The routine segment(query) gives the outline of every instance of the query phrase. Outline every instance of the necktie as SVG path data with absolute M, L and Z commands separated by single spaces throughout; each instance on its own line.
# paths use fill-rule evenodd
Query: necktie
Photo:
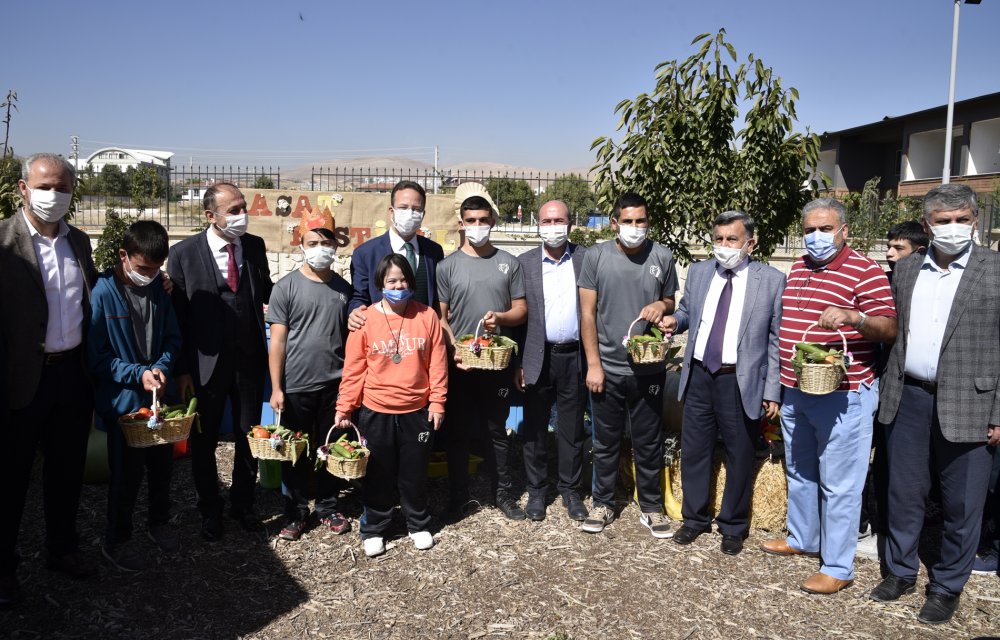
M 228 255 L 227 284 L 234 293 L 237 291 L 239 283 L 239 271 L 235 257 L 235 246 L 231 243 L 227 243 L 226 247 Z
M 733 272 L 727 269 L 725 272 L 726 282 L 724 286 L 717 306 L 713 324 L 707 342 L 702 362 L 705 367 L 714 374 L 722 367 L 722 353 L 726 327 L 732 296 L 732 282 Z
M 413 247 L 410 242 L 405 242 L 404 245 L 405 256 L 415 275 L 417 268 L 417 262 L 415 252 Z

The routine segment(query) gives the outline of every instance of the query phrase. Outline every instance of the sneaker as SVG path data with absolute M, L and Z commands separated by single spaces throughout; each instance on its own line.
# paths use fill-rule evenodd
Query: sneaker
M 147 555 L 140 552 L 135 545 L 128 542 L 124 542 L 116 545 L 106 545 L 102 546 L 102 554 L 110 563 L 120 570 L 128 572 L 135 572 L 147 569 L 150 563 Z
M 875 561 L 879 560 L 878 551 L 878 537 L 874 535 L 871 535 L 858 541 L 856 549 L 856 557 Z
M 421 550 L 427 550 L 433 547 L 434 541 L 432 534 L 427 531 L 420 531 L 408 534 L 413 541 L 416 549 Z
M 614 521 L 615 517 L 614 510 L 605 506 L 601 505 L 595 507 L 581 525 L 581 530 L 590 533 L 600 533 L 609 524 Z
M 663 514 L 658 512 L 642 513 L 640 517 L 640 522 L 649 529 L 655 538 L 664 539 L 672 538 L 673 536 L 669 519 Z
M 297 541 L 300 539 L 306 528 L 306 520 L 288 520 L 284 527 L 281 530 L 279 534 L 279 538 L 290 541 Z
M 351 521 L 338 512 L 320 519 L 321 524 L 328 528 L 329 531 L 337 535 L 341 535 L 351 530 Z
M 385 548 L 384 539 L 381 537 L 376 536 L 376 537 L 367 538 L 362 541 L 364 551 L 367 557 L 375 557 L 385 553 Z
M 990 575 L 997 574 L 998 570 L 998 553 L 992 550 L 990 550 L 983 554 L 976 556 L 973 564 L 972 573 L 978 575 Z
M 173 525 L 166 523 L 160 524 L 151 524 L 148 528 L 147 535 L 164 553 L 172 553 L 178 551 L 180 547 L 179 538 L 176 529 Z

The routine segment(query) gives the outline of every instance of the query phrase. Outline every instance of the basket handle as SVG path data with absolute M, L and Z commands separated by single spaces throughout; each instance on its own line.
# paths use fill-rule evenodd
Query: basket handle
M 838 328 L 833 330 L 824 330 L 832 333 L 834 330 L 839 335 L 842 341 L 842 355 L 846 358 L 848 354 L 848 348 L 845 334 Z M 810 330 L 818 326 L 818 322 L 812 322 L 803 332 L 802 342 L 806 342 L 806 337 Z
M 352 421 L 351 428 L 353 428 L 357 436 L 358 443 L 362 443 L 362 447 L 366 444 L 359 431 L 356 425 Z M 324 446 L 328 445 L 330 436 L 334 430 L 339 427 L 335 424 L 330 427 L 327 433 L 324 440 Z
M 631 338 L 631 334 L 634 327 L 641 319 L 642 321 L 642 317 L 640 316 L 635 319 L 630 325 L 626 333 L 625 339 Z

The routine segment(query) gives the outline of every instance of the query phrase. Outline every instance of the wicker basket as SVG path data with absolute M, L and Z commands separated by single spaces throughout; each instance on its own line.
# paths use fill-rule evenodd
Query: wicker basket
M 303 439 L 294 439 L 290 441 L 286 441 L 282 440 L 280 445 L 276 449 L 272 447 L 270 438 L 254 438 L 251 430 L 246 437 L 253 457 L 262 460 L 277 460 L 281 461 L 294 462 L 303 457 L 303 453 L 306 448 L 306 441 Z
M 795 370 L 799 388 L 803 393 L 813 395 L 826 395 L 838 389 L 845 374 L 845 366 L 842 359 L 842 363 L 835 364 L 823 363 L 804 363 L 800 365 L 792 365 Z M 847 344 L 845 335 L 838 328 L 837 331 L 842 341 L 842 358 L 847 358 Z M 804 330 L 802 339 L 804 343 L 808 332 L 819 324 L 815 322 Z
M 470 368 L 488 370 L 504 370 L 509 364 L 513 348 L 509 346 L 481 346 L 475 350 L 475 342 L 479 335 L 479 330 L 483 323 L 481 319 L 477 325 L 472 344 L 456 344 L 456 351 L 462 360 L 462 364 Z
M 336 424 L 328 430 L 322 450 L 326 454 L 326 469 L 332 475 L 347 480 L 360 478 L 365 476 L 370 455 L 370 451 L 363 444 L 359 450 L 363 455 L 355 459 L 345 459 L 328 452 L 326 448 L 329 444 L 329 437 L 336 427 Z M 358 442 L 364 442 L 356 426 L 352 425 L 357 435 Z
M 185 441 L 189 436 L 191 427 L 198 414 L 194 413 L 188 416 L 167 419 L 162 422 L 158 428 L 150 429 L 148 425 L 148 419 L 139 417 L 134 414 L 129 414 L 119 417 L 118 423 L 125 437 L 127 445 L 134 448 L 143 448 Z
M 638 342 L 630 341 L 632 331 L 636 324 L 643 318 L 639 317 L 633 321 L 628 330 L 624 340 L 626 349 L 635 364 L 645 364 L 662 363 L 669 357 L 671 349 L 671 339 L 668 338 L 658 342 L 651 341 L 643 342 Z

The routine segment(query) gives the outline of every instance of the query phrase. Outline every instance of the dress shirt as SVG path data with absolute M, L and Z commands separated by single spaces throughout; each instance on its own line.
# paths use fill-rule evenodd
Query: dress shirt
M 904 371 L 908 376 L 925 381 L 936 381 L 938 361 L 945 331 L 957 290 L 971 253 L 971 247 L 952 260 L 947 270 L 940 269 L 934 260 L 934 246 L 928 248 L 915 283 L 910 304 L 917 313 L 911 313 L 907 329 L 907 345 Z
M 722 357 L 722 365 L 735 365 L 737 360 L 738 335 L 747 287 L 749 258 L 745 258 L 733 271 L 732 293 L 723 344 Z M 703 306 L 693 357 L 699 361 L 703 358 L 709 336 L 712 330 L 719 300 L 726 282 L 725 268 L 716 262 L 716 270 L 709 287 Z
M 228 251 L 226 247 L 228 243 L 210 228 L 206 232 L 208 243 L 221 275 L 225 282 L 228 278 Z M 235 247 L 234 256 L 238 269 L 242 272 L 243 266 L 243 253 L 240 239 L 238 237 L 232 240 Z
M 56 237 L 50 239 L 37 231 L 22 208 L 21 212 L 28 227 L 43 283 L 48 311 L 44 351 L 50 354 L 76 348 L 82 344 L 84 276 L 68 237 L 69 227 L 64 221 L 60 220 Z
M 554 260 L 542 248 L 542 275 L 546 341 L 553 343 L 564 343 L 579 340 L 579 325 L 577 311 L 577 292 L 575 275 L 568 243 L 563 254 L 558 261 Z
M 389 234 L 390 244 L 394 253 L 402 255 L 406 257 L 404 246 L 407 242 L 397 232 L 394 227 L 390 227 Z M 417 267 L 419 268 L 421 258 L 416 234 L 408 241 L 412 248 L 413 248 Z

